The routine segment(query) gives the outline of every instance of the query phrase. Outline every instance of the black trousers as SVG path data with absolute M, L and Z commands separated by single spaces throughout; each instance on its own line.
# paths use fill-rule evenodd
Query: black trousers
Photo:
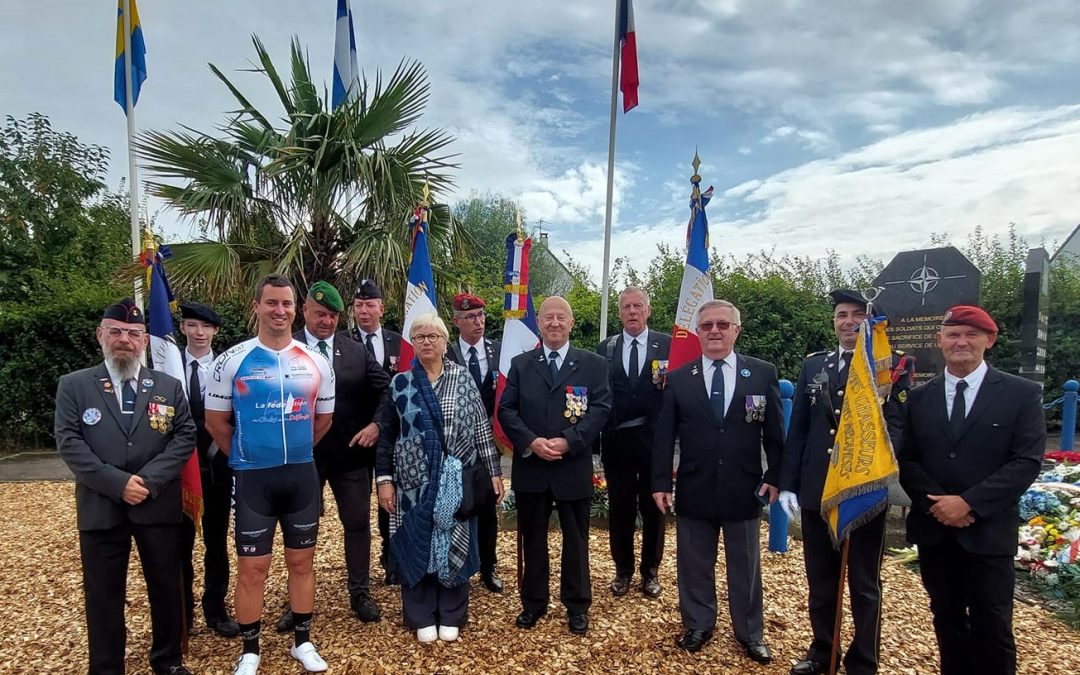
M 759 539 L 760 519 L 725 521 L 676 516 L 677 543 L 676 554 L 680 611 L 684 628 L 696 630 L 713 630 L 717 621 L 717 600 L 715 576 L 719 536 L 723 535 L 729 612 L 735 638 L 744 642 L 763 640 L 763 594 L 760 561 Z
M 408 628 L 415 630 L 431 626 L 463 627 L 466 623 L 469 595 L 469 586 L 467 582 L 453 588 L 444 587 L 433 573 L 423 576 L 416 586 L 410 587 L 402 584 L 401 591 L 404 622 Z
M 179 524 L 144 525 L 126 523 L 109 530 L 80 531 L 80 548 L 83 572 L 89 654 L 89 674 L 94 675 L 123 674 L 126 642 L 125 608 L 128 570 L 132 537 L 137 545 L 149 600 L 152 631 L 150 664 L 154 672 L 167 672 L 169 667 L 181 665 L 181 636 L 183 627 L 180 559 L 181 541 Z
M 480 509 L 477 515 L 477 535 L 481 573 L 485 575 L 496 572 L 497 560 L 496 547 L 498 528 L 498 517 L 499 505 L 494 505 L 489 508 Z
M 611 554 L 618 575 L 632 576 L 635 568 L 634 537 L 638 513 L 642 520 L 642 543 L 639 570 L 642 578 L 655 577 L 664 552 L 664 531 L 661 514 L 652 497 L 651 482 L 652 461 L 651 426 L 619 431 L 604 431 L 603 465 L 609 493 L 609 538 Z
M 589 499 L 573 500 L 556 500 L 550 492 L 540 493 L 515 492 L 518 510 L 518 526 L 522 537 L 524 572 L 520 594 L 523 609 L 537 614 L 546 612 L 550 596 L 549 586 L 550 566 L 548 551 L 548 526 L 553 507 L 557 509 L 562 536 L 560 599 L 569 612 L 586 612 L 591 604 L 591 590 L 588 555 L 589 515 Z
M 845 673 L 852 675 L 872 675 L 878 671 L 881 621 L 881 569 L 887 512 L 883 513 L 851 533 L 847 574 L 851 612 L 854 625 L 854 637 L 843 659 Z M 833 547 L 827 524 L 818 511 L 803 510 L 801 514 L 805 566 L 809 589 L 809 611 L 813 640 L 806 658 L 822 663 L 829 663 L 831 659 L 836 612 L 836 600 L 839 589 L 841 552 Z
M 966 551 L 950 537 L 938 544 L 919 546 L 920 572 L 929 597 L 941 660 L 941 675 L 1015 675 L 1017 661 L 1012 622 L 1015 573 L 1012 555 L 996 556 L 979 555 Z
M 369 467 L 360 467 L 343 471 L 332 471 L 325 475 L 320 472 L 323 486 L 328 482 L 333 493 L 344 532 L 343 542 L 347 574 L 347 588 L 352 606 L 369 595 L 370 581 L 371 530 L 370 513 L 372 482 L 372 473 Z
M 228 456 L 219 450 L 212 459 L 200 457 L 200 466 L 204 505 L 204 511 L 201 523 L 204 547 L 204 587 L 201 599 L 202 612 L 207 620 L 227 617 L 225 601 L 229 586 L 230 568 L 228 541 L 229 520 L 231 511 L 232 472 L 228 465 Z M 182 554 L 181 561 L 186 617 L 190 626 L 195 610 L 193 554 L 196 532 L 194 522 L 185 516 L 181 525 L 182 537 Z

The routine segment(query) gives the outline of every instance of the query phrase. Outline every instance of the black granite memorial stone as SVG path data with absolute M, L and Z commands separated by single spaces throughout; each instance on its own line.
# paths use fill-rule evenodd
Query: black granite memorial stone
M 944 365 L 940 352 L 936 346 L 935 336 L 944 312 L 956 303 L 978 305 L 981 273 L 962 253 L 952 246 L 898 253 L 875 279 L 874 284 L 880 291 L 874 305 L 889 315 L 887 333 L 892 347 L 914 356 L 917 361 L 915 380 L 916 384 L 926 382 L 942 371 Z
M 1047 343 L 1048 317 L 1047 313 L 1050 258 L 1046 250 L 1041 248 L 1030 248 L 1026 262 L 1023 286 L 1023 300 L 1020 335 L 1020 376 L 1044 384 Z

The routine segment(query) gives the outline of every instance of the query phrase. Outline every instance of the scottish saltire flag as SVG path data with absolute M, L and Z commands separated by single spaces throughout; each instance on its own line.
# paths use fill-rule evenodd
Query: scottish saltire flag
M 178 379 L 187 391 L 187 379 L 184 375 L 182 356 L 176 341 L 173 315 L 175 300 L 165 274 L 162 251 L 147 249 L 141 254 L 141 260 L 146 269 L 146 288 L 150 289 L 146 314 L 149 324 L 151 367 Z M 193 446 L 191 455 L 181 471 L 182 508 L 185 514 L 193 520 L 197 530 L 201 530 L 201 519 L 203 512 L 203 497 L 198 456 Z
M 413 233 L 412 254 L 408 275 L 404 305 L 405 313 L 403 324 L 401 351 L 398 363 L 398 372 L 410 371 L 415 353 L 410 341 L 411 326 L 417 316 L 427 313 L 436 313 L 436 297 L 431 264 L 428 239 L 428 207 L 422 204 L 414 212 L 410 225 Z
M 825 518 L 836 546 L 840 545 L 853 530 L 878 515 L 887 507 L 888 487 L 898 480 L 898 467 L 880 403 L 890 393 L 891 383 L 892 352 L 886 334 L 887 321 L 882 317 L 868 318 L 861 325 L 844 392 L 844 400 L 821 501 L 821 511 Z
M 635 25 L 632 0 L 621 0 L 619 5 L 618 20 L 620 40 L 620 79 L 619 86 L 623 96 L 624 114 L 638 105 L 638 84 L 639 86 Z
M 132 101 L 133 106 L 138 102 L 141 86 L 147 77 L 145 55 L 146 51 L 142 28 L 135 0 L 118 0 L 117 24 L 114 75 L 114 100 L 127 112 L 127 85 L 129 81 L 125 66 L 125 50 L 126 46 L 124 12 L 125 5 L 130 6 L 130 23 L 131 31 L 130 38 L 132 74 L 130 80 L 133 84 Z
M 353 17 L 349 0 L 337 0 L 336 34 L 335 41 L 332 94 L 332 107 L 336 108 L 343 103 L 355 101 L 359 93 L 359 71 L 357 63 L 357 53 Z
M 537 321 L 529 285 L 529 263 L 532 240 L 524 237 L 517 232 L 513 232 L 506 238 L 507 259 L 504 277 L 504 326 L 496 386 L 496 410 L 504 390 L 512 359 L 519 354 L 535 349 L 540 343 Z M 493 430 L 497 444 L 506 452 L 513 447 L 502 429 L 496 413 L 493 419 Z
M 701 356 L 700 344 L 696 334 L 696 318 L 698 307 L 703 303 L 713 299 L 712 278 L 709 269 L 708 244 L 708 227 L 705 209 L 711 199 L 713 191 L 711 186 L 702 194 L 698 183 L 694 183 L 690 205 L 691 215 L 687 232 L 687 255 L 672 335 L 672 341 L 669 356 L 669 370 L 673 370 L 688 362 Z

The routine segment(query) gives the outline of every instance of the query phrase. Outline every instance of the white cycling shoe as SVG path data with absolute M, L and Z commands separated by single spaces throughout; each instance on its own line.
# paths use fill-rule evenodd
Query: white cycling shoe
M 423 644 L 429 644 L 435 642 L 439 636 L 439 629 L 433 625 L 417 629 L 416 635 L 419 642 Z
M 443 641 L 448 642 L 452 642 L 457 640 L 459 636 L 459 628 L 454 626 L 438 626 L 438 638 Z
M 232 675 L 257 675 L 261 658 L 260 654 L 244 653 L 240 658 Z
M 325 660 L 321 657 L 312 643 L 309 641 L 290 648 L 290 655 L 302 664 L 306 671 L 311 672 L 323 672 L 327 670 L 328 666 Z

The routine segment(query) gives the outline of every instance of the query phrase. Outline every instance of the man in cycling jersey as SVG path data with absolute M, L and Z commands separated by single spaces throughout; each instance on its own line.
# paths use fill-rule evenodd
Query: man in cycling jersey
M 321 506 L 320 485 L 313 459 L 313 447 L 329 429 L 334 407 L 334 374 L 328 360 L 292 338 L 292 324 L 296 314 L 294 290 L 286 277 L 274 274 L 264 277 L 256 286 L 253 307 L 257 320 L 257 336 L 231 348 L 215 360 L 206 394 L 206 427 L 222 450 L 228 452 L 233 478 L 234 521 L 237 558 L 236 614 L 244 647 L 233 675 L 256 675 L 259 663 L 259 640 L 265 583 L 271 560 L 272 543 L 277 523 L 282 525 L 290 604 L 294 617 L 294 644 L 289 653 L 310 672 L 326 671 L 327 665 L 309 639 L 315 589 L 313 562 Z

